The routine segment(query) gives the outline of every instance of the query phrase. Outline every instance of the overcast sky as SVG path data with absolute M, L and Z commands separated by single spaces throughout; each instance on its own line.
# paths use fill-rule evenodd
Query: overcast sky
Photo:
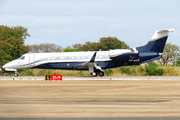
M 123 41 L 132 47 L 139 46 L 148 42 L 156 30 L 176 28 L 176 32 L 172 33 L 169 37 L 168 42 L 169 43 L 180 45 L 180 0 L 0 0 L 0 24 L 10 26 L 22 26 L 27 28 L 28 32 L 31 36 L 26 39 L 25 43 L 30 45 L 34 44 L 49 43 L 58 44 L 64 48 L 70 46 L 74 44 L 79 43 L 83 44 L 88 41 L 93 42 L 98 42 L 101 37 L 109 37 L 107 36 L 116 37 Z

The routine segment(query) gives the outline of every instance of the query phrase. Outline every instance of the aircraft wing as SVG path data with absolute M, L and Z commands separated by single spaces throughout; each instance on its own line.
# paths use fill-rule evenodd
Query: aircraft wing
M 90 62 L 94 62 L 95 60 L 95 59 L 97 52 L 95 52 L 90 61 Z
M 96 69 L 102 71 L 101 67 L 99 65 L 98 67 L 96 63 L 94 63 L 95 61 L 96 56 L 97 52 L 95 52 L 90 61 L 82 64 L 80 64 L 76 66 L 74 66 L 74 69 L 79 70 L 77 69 L 82 70 L 87 70 L 94 67 Z
M 88 64 L 89 62 L 81 64 L 80 64 L 76 66 L 74 66 L 74 69 L 79 70 L 84 70 L 88 69 Z

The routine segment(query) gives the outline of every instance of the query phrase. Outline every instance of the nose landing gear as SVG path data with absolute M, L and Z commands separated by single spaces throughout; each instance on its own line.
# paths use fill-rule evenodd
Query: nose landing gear
M 16 68 L 14 76 L 17 77 L 18 77 L 18 73 Z
M 18 73 L 13 74 L 16 76 L 14 77 L 18 77 Z

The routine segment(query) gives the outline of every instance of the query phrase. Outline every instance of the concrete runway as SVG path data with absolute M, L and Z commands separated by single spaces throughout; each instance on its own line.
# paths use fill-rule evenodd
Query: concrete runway
M 178 120 L 179 118 L 174 117 L 180 117 L 180 78 L 178 77 L 123 77 L 123 80 L 117 80 L 117 77 L 111 77 L 111 80 L 101 79 L 93 80 L 88 77 L 87 76 L 87 80 L 72 80 L 54 81 L 34 80 L 33 76 L 31 80 L 0 80 L 0 119 L 7 119 L 1 117 L 13 117 L 17 118 L 19 117 L 29 119 L 29 117 L 44 117 L 48 118 L 55 117 L 67 117 L 70 119 L 69 117 L 78 118 L 87 118 L 87 120 L 93 118 L 99 120 L 103 117 L 107 117 L 113 120 L 117 118 L 122 118 L 122 120 L 126 120 L 126 118 L 132 118 L 145 117 L 149 120 L 149 117 L 155 117 L 154 120 L 158 119 L 163 120 L 167 120 L 163 117 L 173 117 Z M 26 79 L 31 77 L 25 78 L 21 77 L 17 78 Z M 108 79 L 108 77 L 104 77 Z M 72 77 L 69 78 L 73 79 Z

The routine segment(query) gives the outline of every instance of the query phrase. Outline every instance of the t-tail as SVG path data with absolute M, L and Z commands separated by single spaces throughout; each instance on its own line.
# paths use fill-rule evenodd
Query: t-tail
M 159 59 L 160 59 L 163 53 L 164 48 L 169 34 L 174 31 L 176 30 L 174 29 L 166 29 L 164 30 L 160 30 L 156 31 L 150 40 L 146 45 L 139 47 L 133 48 L 133 50 L 138 52 L 139 56 L 138 59 L 139 57 L 139 61 L 140 63 L 144 63 Z
M 159 53 L 163 53 L 164 48 L 167 40 L 168 36 L 170 33 L 171 32 L 175 31 L 175 29 L 167 29 L 163 30 L 157 30 L 150 40 L 146 45 L 139 47 L 135 48 L 138 49 L 136 50 L 140 52 L 143 51 L 150 51 Z

